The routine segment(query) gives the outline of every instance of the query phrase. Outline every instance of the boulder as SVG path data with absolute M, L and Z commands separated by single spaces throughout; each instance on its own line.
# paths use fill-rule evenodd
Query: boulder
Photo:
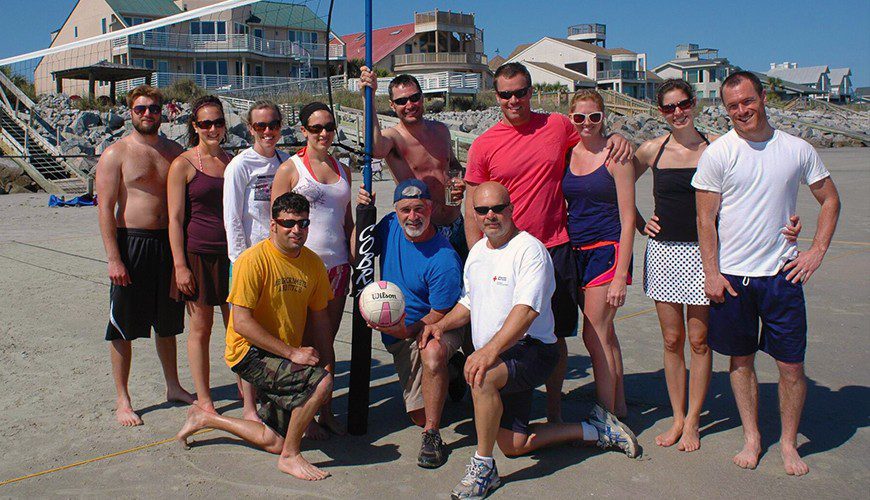
M 105 124 L 108 131 L 113 131 L 120 128 L 123 128 L 125 121 L 123 117 L 113 112 L 107 112 L 103 122 Z
M 72 127 L 75 133 L 82 135 L 84 134 L 92 127 L 100 125 L 103 122 L 98 114 L 90 111 L 81 111 L 74 119 L 72 122 Z
M 0 158 L 0 184 L 11 181 L 23 175 L 24 175 L 24 169 L 18 163 L 11 159 L 7 158 Z

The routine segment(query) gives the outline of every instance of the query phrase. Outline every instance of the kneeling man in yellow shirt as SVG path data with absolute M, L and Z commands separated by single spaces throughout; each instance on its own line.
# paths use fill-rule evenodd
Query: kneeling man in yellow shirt
M 314 252 L 304 247 L 308 234 L 309 204 L 305 197 L 295 193 L 285 193 L 273 202 L 269 238 L 244 251 L 234 263 L 232 287 L 227 301 L 233 305 L 227 329 L 225 359 L 231 369 L 256 388 L 260 403 L 258 414 L 263 423 L 209 413 L 192 404 L 186 422 L 176 438 L 186 447 L 188 437 L 202 428 L 214 428 L 231 433 L 271 453 L 280 454 L 278 469 L 303 480 L 325 479 L 329 474 L 311 464 L 301 456 L 300 443 L 304 432 L 332 389 L 333 375 L 325 370 L 326 362 L 334 356 L 328 330 L 329 319 L 324 308 L 333 295 L 324 264 Z

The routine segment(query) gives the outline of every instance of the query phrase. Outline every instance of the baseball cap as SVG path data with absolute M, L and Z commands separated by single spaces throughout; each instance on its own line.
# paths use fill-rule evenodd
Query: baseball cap
M 422 181 L 418 179 L 408 179 L 398 184 L 394 193 L 394 204 L 404 199 L 426 199 L 431 200 L 431 196 L 427 185 Z

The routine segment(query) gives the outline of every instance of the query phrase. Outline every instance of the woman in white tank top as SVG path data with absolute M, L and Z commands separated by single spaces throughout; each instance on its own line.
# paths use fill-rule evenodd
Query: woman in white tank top
M 301 130 L 307 141 L 306 146 L 280 166 L 275 176 L 271 192 L 272 200 L 285 193 L 292 191 L 304 195 L 310 204 L 310 229 L 306 245 L 324 261 L 335 297 L 326 305 L 331 324 L 329 332 L 333 341 L 339 327 L 349 289 L 351 272 L 350 259 L 350 240 L 353 224 L 350 202 L 350 172 L 328 153 L 336 134 L 336 122 L 328 106 L 319 102 L 312 102 L 301 109 L 299 115 Z M 312 424 L 306 432 L 307 437 L 314 439 L 326 439 L 326 429 L 337 434 L 344 434 L 344 426 L 333 416 L 330 397 L 320 410 L 319 426 Z M 327 368 L 331 373 L 334 368 L 334 349 L 319 355 L 327 360 Z

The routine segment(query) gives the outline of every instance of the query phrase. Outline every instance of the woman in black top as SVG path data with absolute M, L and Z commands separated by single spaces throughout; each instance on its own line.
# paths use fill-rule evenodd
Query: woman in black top
M 644 292 L 655 301 L 664 341 L 664 369 L 669 397 L 674 414 L 673 425 L 655 438 L 658 446 L 670 446 L 679 442 L 678 450 L 693 451 L 700 447 L 699 420 L 711 373 L 711 353 L 706 342 L 709 303 L 704 290 L 704 277 L 697 235 L 695 193 L 690 183 L 699 159 L 706 147 L 719 136 L 702 134 L 694 126 L 695 96 L 692 86 L 681 79 L 666 80 L 657 95 L 657 103 L 671 130 L 669 134 L 646 142 L 638 149 L 634 160 L 635 174 L 637 179 L 648 169 L 652 169 L 655 212 L 647 222 L 638 211 L 637 230 L 649 236 L 646 250 L 644 272 Z M 688 409 L 686 405 L 686 385 L 684 349 L 686 335 L 691 345 Z M 795 216 L 792 220 L 796 225 L 783 230 L 786 235 L 796 238 L 800 226 Z

